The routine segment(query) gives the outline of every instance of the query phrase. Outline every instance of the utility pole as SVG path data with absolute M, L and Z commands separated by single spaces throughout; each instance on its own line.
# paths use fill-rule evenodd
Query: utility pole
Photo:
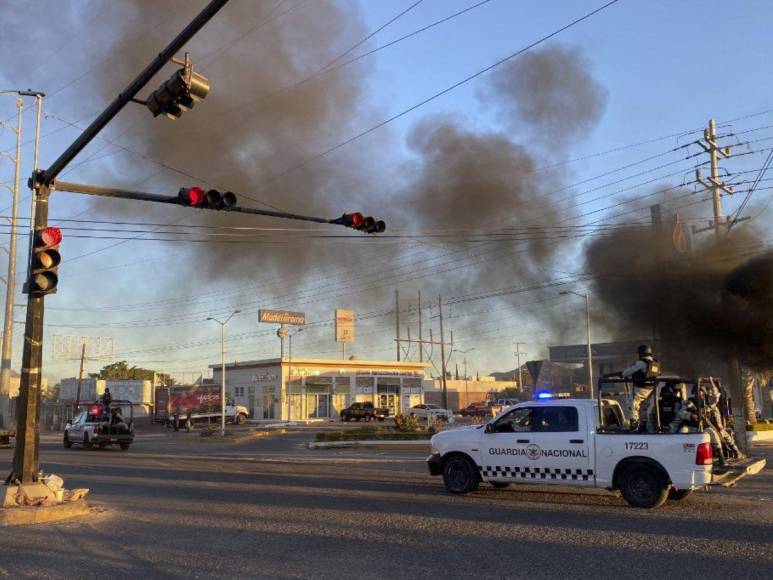
M 29 484 L 37 481 L 39 469 L 38 446 L 38 425 L 40 408 L 44 306 L 44 295 L 28 293 L 28 297 L 19 395 L 17 399 L 16 424 L 17 434 L 12 473 L 8 477 L 9 482 L 19 481 L 23 484 Z M 35 231 L 41 231 L 47 227 L 48 219 L 49 199 L 51 190 L 48 185 L 37 183 L 35 187 L 35 210 L 34 219 Z
M 421 296 L 421 290 L 418 290 L 418 328 L 419 350 L 419 361 L 423 363 L 423 343 L 422 345 L 423 337 L 422 303 Z
M 6 285 L 5 310 L 0 367 L 0 395 L 10 397 L 10 376 L 13 345 L 13 325 L 16 284 L 17 227 L 20 181 L 22 133 L 23 100 L 20 95 L 16 100 L 17 112 L 17 123 L 15 127 L 1 123 L 3 127 L 7 127 L 16 133 L 16 147 L 14 160 L 14 182 L 12 190 L 12 211 L 9 244 L 8 249 L 8 268 L 5 281 Z
M 77 414 L 80 402 L 82 382 L 84 370 L 85 357 L 86 347 L 86 341 L 82 345 L 82 349 L 80 363 L 79 373 L 77 385 L 76 398 L 73 417 L 74 419 Z
M 445 345 L 444 336 L 443 314 L 442 309 L 442 296 L 438 296 L 439 319 L 440 335 L 441 361 L 442 383 L 442 401 L 444 409 L 448 409 L 447 380 L 446 373 Z
M 697 142 L 710 156 L 711 175 L 708 183 L 701 178 L 700 170 L 696 168 L 696 179 L 706 188 L 712 190 L 713 212 L 713 219 L 707 228 L 697 229 L 693 226 L 693 234 L 714 229 L 716 242 L 721 241 L 730 224 L 722 214 L 721 198 L 723 194 L 734 194 L 734 189 L 721 181 L 719 175 L 719 157 L 727 158 L 731 157 L 731 147 L 720 147 L 717 142 L 716 127 L 714 119 L 710 119 L 709 126 L 704 132 L 704 139 Z M 728 375 L 730 395 L 733 407 L 734 427 L 737 442 L 745 452 L 747 445 L 746 422 L 746 408 L 752 402 L 748 400 L 750 395 L 743 387 L 739 360 L 737 354 L 730 352 L 728 356 Z
M 711 175 L 707 183 L 701 176 L 700 169 L 696 169 L 696 180 L 706 188 L 712 191 L 713 211 L 713 219 L 707 228 L 699 229 L 693 228 L 693 234 L 713 229 L 717 241 L 721 240 L 728 227 L 727 219 L 722 214 L 721 196 L 725 193 L 732 195 L 735 190 L 720 180 L 719 173 L 719 157 L 727 158 L 731 157 L 731 147 L 720 147 L 717 142 L 716 124 L 714 119 L 710 119 L 708 128 L 704 130 L 704 139 L 696 141 L 710 156 L 710 165 Z
M 520 345 L 526 344 L 523 342 L 515 342 L 516 349 L 515 353 L 517 361 L 518 381 L 518 386 L 520 391 L 523 392 L 524 390 L 523 386 L 521 358 L 521 354 L 527 354 L 520 351 Z
M 401 352 L 400 323 L 400 319 L 399 312 L 400 314 L 399 297 L 399 290 L 395 288 L 395 319 L 396 341 L 396 360 L 399 362 L 401 359 Z

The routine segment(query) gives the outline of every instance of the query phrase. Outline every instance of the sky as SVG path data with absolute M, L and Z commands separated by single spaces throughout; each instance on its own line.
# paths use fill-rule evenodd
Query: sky
M 291 222 L 256 220 L 254 226 L 290 229 L 260 231 L 264 241 L 246 249 L 197 234 L 214 223 L 180 208 L 146 209 L 57 191 L 52 198 L 50 220 L 81 219 L 91 223 L 60 222 L 62 226 L 100 228 L 99 233 L 66 228 L 58 294 L 47 297 L 44 374 L 53 380 L 77 374 L 78 362 L 53 360 L 53 335 L 113 337 L 117 359 L 191 380 L 219 361 L 219 326 L 208 319 L 242 309 L 227 326 L 226 360 L 251 360 L 279 355 L 275 327 L 257 323 L 258 307 L 305 311 L 312 325 L 294 339 L 293 356 L 337 357 L 331 320 L 334 308 L 353 308 L 358 316 L 355 342 L 346 351 L 362 358 L 394 358 L 394 289 L 400 288 L 403 325 L 416 332 L 416 311 L 407 311 L 419 290 L 433 305 L 442 292 L 456 351 L 466 351 L 469 371 L 482 374 L 514 368 L 513 343 L 523 341 L 527 359 L 545 357 L 548 344 L 584 342 L 584 302 L 561 290 L 583 291 L 583 237 L 566 241 L 545 261 L 535 258 L 536 249 L 459 240 L 448 232 L 474 213 L 476 191 L 469 190 L 470 206 L 434 187 L 437 176 L 459 170 L 433 149 L 446 130 L 457 129 L 451 138 L 469 148 L 499 143 L 496 155 L 528 160 L 530 194 L 487 209 L 491 226 L 541 224 L 540 212 L 546 208 L 573 224 L 646 220 L 658 189 L 692 182 L 699 149 L 693 142 L 712 117 L 740 156 L 721 163 L 734 181 L 746 180 L 761 166 L 773 139 L 769 28 L 773 6 L 765 1 L 684 2 L 622 0 L 523 54 L 402 115 L 407 110 L 605 4 L 601 1 L 423 0 L 388 1 L 232 0 L 190 45 L 194 67 L 212 80 L 212 94 L 173 123 L 132 104 L 71 165 L 59 179 L 171 194 L 200 177 L 284 209 L 333 217 L 357 209 L 387 220 L 388 230 L 406 237 L 363 240 L 361 235 L 325 239 L 330 230 Z M 0 41 L 8 66 L 0 67 L 0 87 L 45 90 L 40 165 L 48 166 L 122 87 L 204 3 L 192 0 L 114 3 L 104 0 L 59 1 L 8 2 L 2 9 L 10 32 Z M 600 91 L 599 109 L 583 127 L 540 125 L 525 119 L 523 92 L 516 118 L 496 91 L 506 69 L 516 76 L 529 70 L 506 67 L 547 49 L 569 56 Z M 309 73 L 378 48 L 469 7 L 467 12 L 305 84 L 246 107 L 230 108 L 254 98 L 264 84 L 272 90 L 302 81 Z M 762 181 L 746 213 L 767 228 L 772 213 L 762 213 L 771 192 Z M 711 218 L 711 204 L 701 191 L 685 197 L 690 217 Z M 550 89 L 565 105 L 579 99 L 583 85 L 562 79 Z M 642 336 L 638 329 L 616 329 L 605 320 L 593 334 L 597 340 Z M 14 98 L 1 96 L 2 119 L 14 121 Z M 437 309 L 426 305 L 424 327 L 437 333 Z M 27 100 L 22 134 L 31 139 L 34 116 Z M 20 366 L 22 325 L 16 324 L 14 368 Z M 0 180 L 11 181 L 13 164 L 0 158 Z M 743 193 L 722 199 L 727 214 L 739 206 Z M 23 183 L 31 170 L 31 145 L 23 150 Z M 14 146 L 12 131 L 0 131 L 3 152 Z M 22 189 L 21 216 L 29 216 L 28 190 Z M 286 117 L 274 100 L 292 107 L 298 93 L 298 106 Z M 1 189 L 4 216 L 10 213 L 10 193 Z M 228 215 L 215 217 L 218 228 L 235 222 Z M 86 368 L 93 373 L 108 361 L 91 360 Z M 397 115 L 362 138 L 337 146 Z M 456 352 L 450 362 L 461 366 L 463 354 Z M 485 221 L 475 223 L 476 236 L 486 229 Z M 26 253 L 26 238 L 19 242 L 19 257 Z M 170 65 L 151 88 L 173 72 Z M 24 24 L 35 19 L 33 34 Z M 431 204 L 420 196 L 432 191 Z

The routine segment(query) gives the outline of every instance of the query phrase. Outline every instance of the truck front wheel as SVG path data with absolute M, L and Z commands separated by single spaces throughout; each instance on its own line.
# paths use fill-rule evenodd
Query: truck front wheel
M 443 480 L 446 488 L 449 492 L 457 494 L 462 494 L 474 491 L 478 488 L 480 481 L 477 468 L 473 462 L 467 457 L 459 455 L 454 455 L 445 460 L 443 468 Z
M 239 425 L 243 425 L 247 422 L 247 418 L 245 414 L 241 413 L 237 414 L 235 422 Z
M 654 467 L 647 465 L 629 466 L 620 477 L 620 491 L 627 503 L 633 507 L 651 509 L 663 505 L 668 499 L 669 491 L 667 483 L 660 472 Z

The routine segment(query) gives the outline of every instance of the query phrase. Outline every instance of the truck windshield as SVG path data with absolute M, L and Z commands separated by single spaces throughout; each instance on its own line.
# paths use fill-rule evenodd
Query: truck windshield
M 521 407 L 510 412 L 500 418 L 494 425 L 494 431 L 498 433 L 527 432 L 532 431 L 532 420 L 534 409 L 530 407 Z

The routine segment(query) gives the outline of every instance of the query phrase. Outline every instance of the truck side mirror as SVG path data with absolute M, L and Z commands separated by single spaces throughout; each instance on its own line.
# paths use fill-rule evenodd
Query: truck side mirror
M 487 423 L 484 428 L 484 431 L 487 433 L 493 433 L 494 431 L 494 427 L 492 423 Z

